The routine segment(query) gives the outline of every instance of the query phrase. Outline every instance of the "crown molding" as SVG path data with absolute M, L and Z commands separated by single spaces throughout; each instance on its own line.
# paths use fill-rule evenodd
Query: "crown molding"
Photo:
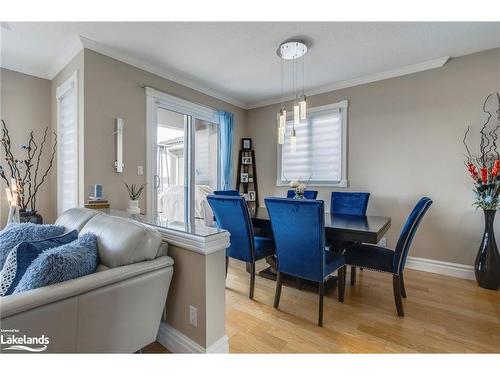
M 429 70 L 443 67 L 447 63 L 450 58 L 449 56 L 439 58 L 427 61 L 377 73 L 367 75 L 347 80 L 337 82 L 309 90 L 305 93 L 309 96 L 321 94 L 342 89 L 361 85 L 392 78 Z M 293 100 L 295 99 L 295 94 L 283 97 L 278 97 L 246 104 L 248 109 L 257 108 Z
M 174 82 L 215 98 L 234 105 L 243 109 L 248 109 L 245 103 L 237 99 L 233 98 L 213 89 L 180 76 L 160 67 L 131 56 L 115 48 L 101 44 L 83 36 L 79 36 L 81 42 L 83 47 L 133 66 Z

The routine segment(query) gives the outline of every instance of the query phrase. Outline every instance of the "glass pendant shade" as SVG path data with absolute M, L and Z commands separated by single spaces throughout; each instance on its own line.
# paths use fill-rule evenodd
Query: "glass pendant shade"
M 284 127 L 280 127 L 278 130 L 278 144 L 283 145 L 285 142 L 285 129 Z
M 291 143 L 291 150 L 292 152 L 296 152 L 297 143 L 296 145 L 297 139 L 295 129 L 292 129 L 291 138 L 290 137 Z
M 300 116 L 300 120 L 305 120 L 307 115 L 307 107 L 306 96 L 304 95 L 303 94 L 299 101 L 299 108 Z
M 300 121 L 300 108 L 298 103 L 297 101 L 294 105 L 294 125 L 298 125 Z
M 285 127 L 286 125 L 286 111 L 283 107 L 280 111 L 279 124 L 280 127 Z
M 281 108 L 278 114 L 278 144 L 282 145 L 283 143 L 284 145 L 284 138 L 286 126 L 286 112 L 285 107 Z

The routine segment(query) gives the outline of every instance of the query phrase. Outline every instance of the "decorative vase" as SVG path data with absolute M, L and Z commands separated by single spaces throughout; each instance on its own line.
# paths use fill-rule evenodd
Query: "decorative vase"
M 297 199 L 300 200 L 305 199 L 304 192 L 301 192 L 295 191 L 295 195 L 293 199 Z
M 132 214 L 140 214 L 139 201 L 137 200 L 129 200 L 127 211 L 127 213 Z
M 475 277 L 480 287 L 493 290 L 497 290 L 500 285 L 500 257 L 494 235 L 494 226 L 493 226 L 496 210 L 484 210 L 485 222 L 485 228 L 482 240 L 475 262 Z
M 20 210 L 19 213 L 20 218 L 20 222 L 25 223 L 43 224 L 43 219 L 41 215 L 37 213 L 37 211 Z

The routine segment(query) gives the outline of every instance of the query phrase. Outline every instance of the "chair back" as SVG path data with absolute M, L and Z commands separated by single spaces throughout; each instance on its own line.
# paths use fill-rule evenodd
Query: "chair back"
M 266 198 L 265 202 L 269 215 L 275 242 L 277 259 L 277 271 L 293 276 L 319 282 L 323 281 L 325 241 L 324 218 L 324 202 L 320 200 L 298 200 L 283 198 Z
M 395 254 L 393 262 L 393 268 L 396 274 L 400 274 L 403 271 L 408 253 L 415 234 L 425 214 L 433 202 L 429 197 L 422 197 L 417 203 L 408 217 L 404 226 L 403 227 L 395 249 Z
M 314 190 L 305 190 L 304 192 L 304 196 L 306 199 L 310 199 L 313 200 L 317 199 L 318 191 Z M 293 190 L 288 190 L 287 193 L 287 198 L 294 198 L 295 196 L 295 191 Z
M 370 195 L 370 193 L 362 192 L 332 192 L 331 197 L 331 205 L 330 212 L 334 214 L 361 215 L 366 215 L 367 206 Z
M 246 202 L 244 198 L 240 196 L 214 195 L 208 195 L 207 200 L 215 216 L 217 227 L 226 230 L 230 233 L 230 245 L 226 250 L 226 255 L 232 258 L 247 262 L 254 262 L 254 254 L 253 229 Z
M 239 196 L 240 194 L 238 190 L 216 190 L 212 192 L 214 193 L 212 194 L 217 195 L 234 196 Z

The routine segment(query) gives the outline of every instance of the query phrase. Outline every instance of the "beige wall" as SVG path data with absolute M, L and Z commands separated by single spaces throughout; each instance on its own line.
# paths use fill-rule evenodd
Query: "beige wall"
M 139 86 L 144 83 L 171 94 L 218 109 L 229 111 L 235 115 L 235 124 L 234 139 L 236 145 L 246 131 L 245 111 L 239 108 L 178 84 L 142 70 L 90 50 L 85 49 L 85 184 L 86 198 L 90 193 L 94 183 L 103 183 L 104 192 L 113 208 L 127 208 L 128 196 L 122 181 L 139 184 L 145 182 L 145 176 L 137 176 L 136 170 L 139 165 L 146 166 L 146 107 L 145 90 Z M 115 158 L 114 120 L 117 116 L 124 120 L 124 173 L 116 174 L 113 165 Z M 141 208 L 145 210 L 145 195 L 141 199 Z M 234 154 L 234 166 L 237 162 L 237 150 Z
M 167 323 L 190 338 L 203 347 L 207 348 L 225 335 L 225 254 L 223 250 L 208 254 L 204 254 L 184 249 L 174 245 L 169 245 L 168 255 L 173 258 L 175 263 L 172 281 L 167 301 L 166 316 Z M 198 321 L 197 328 L 189 323 L 189 306 L 197 307 Z
M 44 129 L 51 124 L 50 111 L 50 81 L 47 80 L 1 68 L 1 112 L 0 117 L 5 121 L 10 132 L 14 156 L 21 158 L 24 153 L 18 146 L 28 142 L 30 130 L 34 131 L 36 141 L 39 144 L 43 136 Z M 40 189 L 37 199 L 37 209 L 47 222 L 51 221 L 53 217 L 53 209 L 50 198 L 52 189 L 50 177 Z M 0 226 L 5 225 L 8 213 L 6 199 L 4 191 L 5 184 L 2 180 L 0 192 L 1 210 Z M 4 157 L 3 147 L 1 166 L 7 167 Z M 44 158 L 41 165 L 46 168 L 48 158 Z M 50 138 L 47 149 L 51 147 L 52 140 Z
M 435 200 L 415 240 L 410 256 L 414 256 L 469 265 L 473 264 L 483 230 L 482 213 L 472 207 L 471 183 L 463 164 L 463 147 L 461 141 L 467 124 L 478 126 L 482 117 L 481 105 L 486 95 L 500 90 L 500 48 L 451 60 L 442 68 L 308 97 L 309 106 L 320 106 L 344 100 L 349 100 L 348 125 L 348 170 L 349 190 L 372 192 L 367 213 L 374 215 L 392 216 L 392 226 L 388 235 L 388 245 L 394 246 L 406 216 L 419 197 L 426 195 Z M 260 196 L 283 195 L 286 189 L 276 187 L 276 113 L 279 106 L 275 105 L 249 110 L 247 114 L 247 135 L 253 138 L 257 166 Z M 325 206 L 329 208 L 331 191 L 337 189 L 319 188 L 319 198 L 325 200 Z

